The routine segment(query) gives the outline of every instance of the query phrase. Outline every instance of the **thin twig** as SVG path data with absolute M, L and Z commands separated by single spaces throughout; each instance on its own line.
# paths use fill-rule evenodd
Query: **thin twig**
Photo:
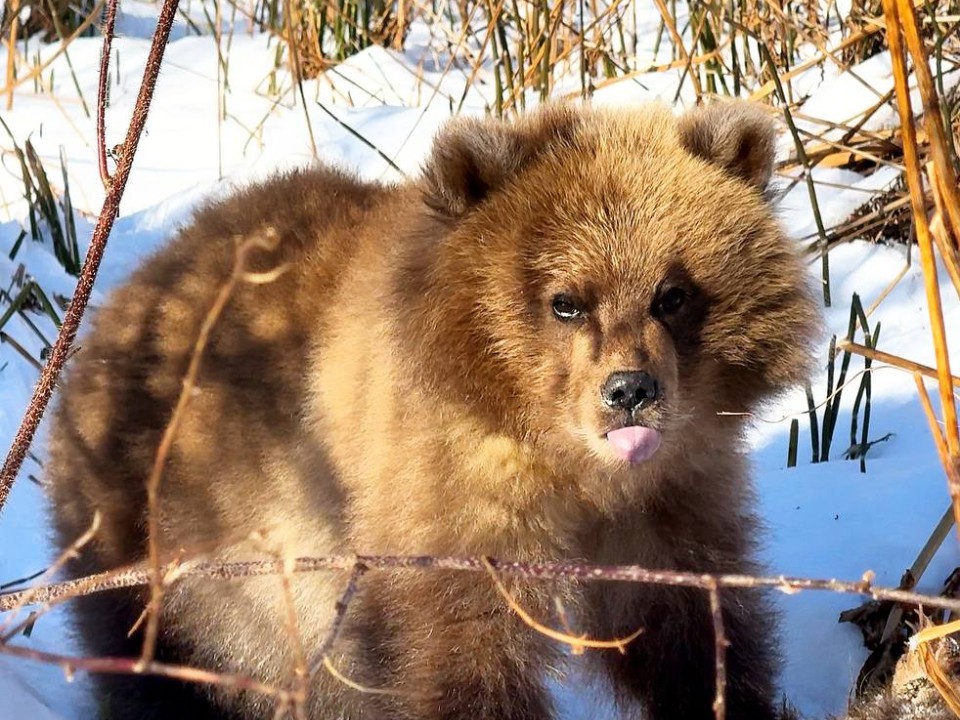
M 166 0 L 158 17 L 157 27 L 145 67 L 144 75 L 117 169 L 98 218 L 77 286 L 50 356 L 38 381 L 35 391 L 0 472 L 0 514 L 3 508 L 50 399 L 64 364 L 68 357 L 91 293 L 103 253 L 118 210 L 149 109 L 163 56 L 176 13 L 179 0 Z
M 520 617 L 523 622 L 537 632 L 553 640 L 569 645 L 573 654 L 581 654 L 584 649 L 615 649 L 624 655 L 627 645 L 643 633 L 643 628 L 638 629 L 626 637 L 609 640 L 593 640 L 585 636 L 577 636 L 555 630 L 538 622 L 516 601 L 503 584 L 489 561 L 485 558 L 480 558 L 495 584 L 497 589 L 511 610 Z
M 231 274 L 218 293 L 202 324 L 194 346 L 178 400 L 160 442 L 147 482 L 147 523 L 148 557 L 152 573 L 151 598 L 148 607 L 147 622 L 141 659 L 145 663 L 152 660 L 157 638 L 163 591 L 162 574 L 159 546 L 160 526 L 159 488 L 166 461 L 198 380 L 204 352 L 213 330 L 239 282 L 250 279 L 245 269 L 248 254 L 256 248 L 268 250 L 275 248 L 279 238 L 273 228 L 268 227 L 261 234 L 239 239 Z M 271 280 L 274 276 L 268 273 L 263 276 Z
M 716 688 L 713 706 L 715 720 L 725 720 L 726 714 L 725 698 L 727 681 L 726 662 L 726 649 L 729 644 L 725 633 L 719 587 L 714 583 L 709 586 L 708 590 L 714 633 L 715 657 L 715 682 Z
M 109 81 L 109 62 L 114 32 L 118 0 L 107 0 L 106 16 L 103 31 L 104 38 L 101 52 L 98 87 L 96 127 L 99 170 L 101 179 L 105 190 L 109 191 L 112 180 L 108 172 L 105 132 L 105 111 L 107 100 Z
M 360 579 L 367 570 L 367 566 L 357 561 L 353 567 L 349 580 L 341 597 L 335 605 L 335 615 L 327 635 L 318 650 L 318 659 L 312 663 L 309 669 L 309 676 L 315 674 L 324 663 L 324 659 L 329 655 L 342 629 L 346 616 L 346 612 L 358 589 Z
M 76 557 L 80 549 L 90 542 L 99 529 L 101 520 L 100 512 L 95 511 L 90 527 L 65 549 L 51 565 L 39 576 L 40 581 L 36 587 L 42 587 L 43 581 L 56 575 L 69 560 Z M 13 607 L 11 615 L 0 624 L 0 643 L 7 642 L 11 636 L 16 634 L 17 629 L 10 631 L 10 625 L 17 617 L 16 613 L 22 606 L 33 602 L 33 593 L 28 589 L 24 593 L 19 605 Z
M 166 677 L 193 683 L 210 684 L 233 689 L 251 691 L 274 697 L 289 702 L 289 693 L 285 690 L 268 685 L 246 676 L 211 671 L 189 666 L 171 665 L 163 663 L 153 662 L 142 665 L 138 659 L 122 657 L 101 657 L 91 658 L 67 656 L 16 645 L 0 644 L 0 654 L 56 665 L 62 668 L 69 678 L 77 671 L 98 674 L 122 674 Z
M 300 633 L 291 580 L 292 576 L 292 559 L 288 557 L 280 561 L 281 571 L 280 575 L 285 609 L 285 623 L 294 658 L 294 686 L 291 692 L 293 707 L 294 720 L 307 720 L 306 704 L 309 693 L 309 679 L 305 651 Z

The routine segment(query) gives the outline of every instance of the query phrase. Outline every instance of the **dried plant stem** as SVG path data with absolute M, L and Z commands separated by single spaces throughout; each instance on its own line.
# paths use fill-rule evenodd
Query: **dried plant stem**
M 960 467 L 951 460 L 947 444 L 935 414 L 927 391 L 919 374 L 915 374 L 914 376 L 922 406 L 924 410 L 937 451 L 947 476 L 949 490 L 954 509 L 954 515 L 956 519 L 960 502 Z
M 804 591 L 823 591 L 871 596 L 876 599 L 912 604 L 922 604 L 960 612 L 960 599 L 928 595 L 892 588 L 874 586 L 869 572 L 857 581 L 776 576 L 756 576 L 736 574 L 712 574 L 676 571 L 652 570 L 635 565 L 600 565 L 567 561 L 525 563 L 490 559 L 425 556 L 353 556 L 300 557 L 293 560 L 293 573 L 339 570 L 351 570 L 359 563 L 371 570 L 446 570 L 486 572 L 484 562 L 488 562 L 500 575 L 516 575 L 535 580 L 576 579 L 582 581 L 604 581 L 633 582 L 708 589 L 715 583 L 720 588 L 772 588 L 788 593 Z M 150 582 L 151 572 L 143 563 L 134 566 L 20 592 L 0 594 L 0 612 L 12 609 L 26 592 L 33 592 L 33 602 L 39 603 L 115 589 L 145 585 Z M 176 577 L 204 577 L 227 579 L 273 575 L 277 573 L 276 561 L 271 559 L 227 562 L 188 561 L 164 568 L 176 571 Z
M 956 409 L 952 389 L 952 383 L 936 266 L 925 206 L 923 184 L 917 146 L 913 114 L 910 100 L 906 64 L 900 30 L 900 21 L 896 0 L 882 0 L 887 21 L 887 36 L 891 56 L 896 94 L 901 122 L 904 156 L 913 213 L 924 278 L 937 364 L 938 378 L 946 428 L 946 441 L 951 456 L 960 454 L 960 438 L 958 434 Z M 960 502 L 955 502 L 955 510 L 960 521 Z
M 77 671 L 101 674 L 131 674 L 165 677 L 193 683 L 211 684 L 234 689 L 251 691 L 278 698 L 283 702 L 290 703 L 289 694 L 282 689 L 271 686 L 245 676 L 220 673 L 189 666 L 170 665 L 164 663 L 152 662 L 142 665 L 138 659 L 119 657 L 99 657 L 93 658 L 75 657 L 51 653 L 16 645 L 0 644 L 0 654 L 60 666 L 69 678 Z
M 7 96 L 6 111 L 11 112 L 13 105 L 13 98 L 15 86 L 16 50 L 16 46 L 19 28 L 20 0 L 10 0 L 10 6 L 8 9 L 11 19 L 8 39 L 7 43 L 6 92 Z
M 581 654 L 584 649 L 615 649 L 624 655 L 627 645 L 643 633 L 643 627 L 623 638 L 618 638 L 611 640 L 595 640 L 558 631 L 544 625 L 535 620 L 513 597 L 503 584 L 490 562 L 486 558 L 482 558 L 483 565 L 487 570 L 498 591 L 511 610 L 520 617 L 523 622 L 537 632 L 553 640 L 569 645 L 573 654 Z
M 104 38 L 101 52 L 98 85 L 96 125 L 99 173 L 104 187 L 108 192 L 112 181 L 108 170 L 105 132 L 105 110 L 107 102 L 109 79 L 109 63 L 116 18 L 116 13 L 118 0 L 108 0 L 106 15 L 103 31 Z
M 784 119 L 793 138 L 796 151 L 800 162 L 804 169 L 803 175 L 807 188 L 812 211 L 817 229 L 821 262 L 821 272 L 822 294 L 825 307 L 830 307 L 832 303 L 831 298 L 829 268 L 829 240 L 824 222 L 821 215 L 817 193 L 813 178 L 813 165 L 809 160 L 791 113 L 789 100 L 779 77 L 779 73 L 772 50 L 763 42 L 758 42 L 758 46 L 769 67 L 782 104 Z
M 291 59 L 291 67 L 300 97 L 305 117 L 306 124 L 311 145 L 312 156 L 318 159 L 318 153 L 308 107 L 303 88 L 303 78 L 297 41 L 294 35 L 291 4 L 290 0 L 285 0 L 285 7 L 286 27 L 288 39 L 288 49 Z
M 38 586 L 42 586 L 44 579 L 54 577 L 69 560 L 77 556 L 79 550 L 88 543 L 94 537 L 100 526 L 101 518 L 99 511 L 96 511 L 89 528 L 63 551 L 53 563 L 41 574 Z M 11 629 L 10 625 L 16 618 L 16 611 L 23 606 L 33 602 L 33 594 L 28 590 L 23 595 L 19 604 L 13 608 L 10 617 L 0 623 L 0 643 L 5 643 L 17 632 L 18 628 Z
M 949 239 L 948 234 L 948 224 L 957 233 L 956 227 L 951 220 L 944 221 L 946 210 L 946 197 L 950 195 L 950 190 L 946 187 L 939 172 L 933 163 L 927 163 L 926 167 L 928 177 L 931 181 L 932 191 L 937 211 L 931 222 L 931 233 L 938 250 L 956 291 L 960 298 L 960 258 Z M 956 239 L 960 243 L 960 236 Z
M 944 193 L 943 202 L 954 228 L 960 228 L 960 198 L 957 193 L 957 178 L 948 153 L 950 145 L 946 136 L 939 97 L 930 72 L 929 60 L 918 30 L 915 8 L 909 0 L 897 0 L 897 9 L 903 36 L 913 61 L 913 70 L 916 77 L 923 107 L 924 124 L 930 141 L 929 146 L 937 173 L 948 190 Z
M 0 472 L 0 508 L 1 512 L 35 434 L 64 364 L 68 357 L 91 293 L 103 253 L 119 207 L 149 109 L 163 56 L 176 13 L 179 0 L 166 0 L 158 16 L 157 27 L 145 67 L 143 78 L 116 172 L 98 218 L 77 286 L 57 338 L 31 400 Z
M 842 340 L 837 342 L 837 350 L 846 351 L 884 363 L 914 373 L 918 373 L 932 379 L 939 379 L 939 375 L 937 370 L 892 354 L 881 351 L 847 340 Z M 960 377 L 951 376 L 950 380 L 953 386 L 960 388 Z
M 335 615 L 326 637 L 318 650 L 318 659 L 311 664 L 308 673 L 311 676 L 317 672 L 324 662 L 340 634 L 344 623 L 348 607 L 356 594 L 359 587 L 359 580 L 368 569 L 366 565 L 356 562 L 353 567 L 349 580 L 341 597 L 337 602 L 335 608 Z
M 203 356 L 213 330 L 228 302 L 237 284 L 248 278 L 245 271 L 247 255 L 255 248 L 270 249 L 276 246 L 277 236 L 269 227 L 263 234 L 239 239 L 231 274 L 218 293 L 202 324 L 194 346 L 178 400 L 160 442 L 147 482 L 147 507 L 148 557 L 151 570 L 151 597 L 147 612 L 147 621 L 141 658 L 142 662 L 147 663 L 153 659 L 159 623 L 163 592 L 163 571 L 159 552 L 160 518 L 159 492 L 163 471 L 175 437 L 185 413 L 198 379 Z
M 8 84 L 0 89 L 0 94 L 10 94 L 19 86 L 38 77 L 63 54 L 67 51 L 70 44 L 91 26 L 95 23 L 104 4 L 105 0 L 99 0 L 95 6 L 83 21 L 69 37 L 59 44 L 55 52 L 51 53 L 43 62 L 31 68 L 29 72 L 13 80 L 8 79 Z
M 691 59 L 685 48 L 682 37 L 678 31 L 672 15 L 666 5 L 665 0 L 654 0 L 663 22 L 670 34 L 684 67 L 689 67 L 691 64 Z M 698 72 L 690 72 L 689 76 L 691 81 L 698 105 L 702 97 L 703 93 L 699 78 Z
M 285 558 L 279 562 L 282 589 L 285 612 L 285 624 L 294 658 L 294 686 L 290 692 L 293 706 L 293 713 L 295 720 L 307 720 L 307 701 L 309 694 L 309 679 L 305 651 L 300 635 L 299 626 L 292 586 L 292 565 L 289 558 Z
M 716 687 L 715 698 L 713 705 L 715 720 L 725 720 L 726 714 L 725 697 L 727 680 L 726 667 L 726 649 L 729 644 L 726 637 L 721 604 L 719 587 L 714 583 L 709 585 L 708 591 L 714 632 L 715 656 L 715 683 Z

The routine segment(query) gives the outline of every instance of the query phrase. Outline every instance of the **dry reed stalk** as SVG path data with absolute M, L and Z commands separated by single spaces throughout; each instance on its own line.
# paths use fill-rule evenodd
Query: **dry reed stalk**
M 951 462 L 945 438 L 936 417 L 927 391 L 919 374 L 914 373 L 914 377 L 922 407 L 928 422 L 937 452 L 947 476 L 951 499 L 955 507 L 960 498 L 960 468 Z
M 16 45 L 18 37 L 19 25 L 19 0 L 10 0 L 10 4 L 8 11 L 11 17 L 10 29 L 7 42 L 6 91 L 7 96 L 6 111 L 11 111 L 13 106 L 13 99 L 15 84 L 16 50 Z
M 666 5 L 665 0 L 653 0 L 664 24 L 670 34 L 676 49 L 684 65 L 687 66 L 691 63 L 691 58 L 685 48 L 682 37 L 678 31 L 675 22 Z M 699 78 L 699 74 L 695 72 L 690 72 L 690 78 L 698 104 L 700 104 L 703 94 Z
M 847 340 L 838 340 L 837 345 L 837 351 L 846 351 L 881 362 L 885 363 L 912 373 L 918 373 L 932 379 L 940 379 L 938 370 L 906 359 L 899 356 L 881 351 Z M 950 376 L 950 383 L 960 389 L 960 377 Z
M 901 35 L 897 0 L 882 0 L 887 21 L 887 35 L 893 69 L 894 81 L 903 137 L 904 157 L 925 286 L 936 358 L 941 400 L 943 408 L 947 444 L 951 457 L 960 453 L 960 438 L 958 434 L 956 407 L 952 390 L 952 381 L 936 266 L 924 198 L 924 191 L 917 145 L 913 113 L 911 105 L 905 55 Z M 958 533 L 960 533 L 960 501 L 954 505 L 958 523 Z M 937 141 L 928 127 L 932 146 Z
M 954 228 L 960 227 L 960 197 L 957 192 L 957 179 L 949 154 L 949 144 L 946 137 L 940 101 L 929 67 L 929 60 L 918 30 L 915 8 L 908 0 L 898 0 L 898 14 L 907 47 L 913 60 L 913 68 L 922 102 L 925 128 L 930 139 L 930 148 L 933 161 L 943 185 L 944 194 L 943 199 L 950 221 Z
M 953 248 L 944 219 L 943 210 L 943 200 L 938 188 L 936 168 L 928 162 L 928 175 L 933 181 L 933 193 L 937 209 L 937 213 L 931 221 L 931 233 L 944 265 L 959 297 L 960 297 L 960 260 L 957 253 Z

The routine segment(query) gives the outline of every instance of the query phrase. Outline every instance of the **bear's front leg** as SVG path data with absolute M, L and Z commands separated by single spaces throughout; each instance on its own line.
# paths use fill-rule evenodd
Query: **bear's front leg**
M 615 652 L 605 653 L 605 660 L 619 695 L 636 698 L 645 706 L 653 720 L 707 720 L 715 716 L 713 706 L 716 691 L 715 633 L 707 592 L 699 589 L 659 587 L 639 591 L 636 599 L 631 603 L 633 620 L 622 619 L 616 634 L 624 636 L 642 626 L 644 632 L 629 645 L 625 655 Z M 727 647 L 725 657 L 727 677 L 725 699 L 727 720 L 771 720 L 776 717 L 774 691 L 777 662 L 772 646 L 773 629 L 764 600 L 756 591 L 721 590 L 721 603 Z
M 556 647 L 521 621 L 507 605 L 489 578 L 474 574 L 445 572 L 395 578 L 395 582 L 382 582 L 365 595 L 359 630 L 365 636 L 367 677 L 391 692 L 376 699 L 377 709 L 369 716 L 387 720 L 549 720 L 553 713 L 544 682 L 545 670 L 553 665 Z M 538 588 L 528 589 L 516 593 L 516 600 L 535 616 L 546 604 L 547 595 Z

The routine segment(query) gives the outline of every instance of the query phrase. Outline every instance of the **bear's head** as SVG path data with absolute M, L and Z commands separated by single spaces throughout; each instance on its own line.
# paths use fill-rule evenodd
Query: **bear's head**
M 741 101 L 713 105 L 678 116 L 659 104 L 626 111 L 551 105 L 514 122 L 458 118 L 439 133 L 421 180 L 424 221 L 403 270 L 401 332 L 416 358 L 418 379 L 429 384 L 439 401 L 457 404 L 496 432 L 545 447 L 548 455 L 624 470 L 669 458 L 668 448 L 737 442 L 744 418 L 759 402 L 801 380 L 810 369 L 810 345 L 820 318 L 807 273 L 796 250 L 779 228 L 766 191 L 773 167 L 774 128 L 762 110 Z

